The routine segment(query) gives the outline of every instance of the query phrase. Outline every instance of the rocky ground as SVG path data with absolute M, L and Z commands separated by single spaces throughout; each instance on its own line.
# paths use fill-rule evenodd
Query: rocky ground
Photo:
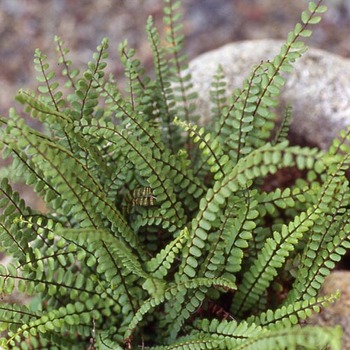
M 35 74 L 32 64 L 33 51 L 38 47 L 53 57 L 55 46 L 52 39 L 56 34 L 62 37 L 72 50 L 72 59 L 80 68 L 89 60 L 93 51 L 103 36 L 109 36 L 111 43 L 112 58 L 109 68 L 117 75 L 121 72 L 117 57 L 117 46 L 124 38 L 128 39 L 131 46 L 136 48 L 138 56 L 147 67 L 151 67 L 152 60 L 144 29 L 147 18 L 151 14 L 161 27 L 162 9 L 163 0 L 101 0 L 97 1 L 83 0 L 0 0 L 0 114 L 6 114 L 8 109 L 13 103 L 13 96 L 20 87 L 35 87 Z M 229 42 L 247 39 L 270 38 L 285 38 L 288 32 L 299 18 L 299 14 L 306 6 L 306 0 L 285 1 L 265 0 L 183 0 L 183 10 L 185 18 L 186 49 L 191 59 L 203 52 L 220 46 Z M 330 7 L 325 19 L 315 31 L 310 44 L 344 56 L 350 56 L 350 37 L 349 33 L 350 5 L 349 0 L 328 0 Z

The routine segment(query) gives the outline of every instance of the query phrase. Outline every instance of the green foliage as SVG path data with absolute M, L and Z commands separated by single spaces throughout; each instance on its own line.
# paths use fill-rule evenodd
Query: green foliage
M 326 277 L 350 246 L 349 184 L 345 174 L 350 162 L 350 131 L 344 131 L 327 152 L 289 145 L 287 137 L 292 111 L 288 107 L 278 131 L 275 109 L 287 73 L 306 49 L 300 38 L 312 35 L 308 25 L 319 22 L 326 8 L 312 1 L 276 57 L 255 67 L 240 89 L 227 96 L 224 67 L 218 68 L 211 87 L 212 125 L 196 125 L 196 99 L 183 49 L 180 1 L 164 0 L 164 22 L 167 29 L 163 41 L 151 18 L 147 21 L 147 32 L 154 59 L 154 79 L 149 78 L 133 50 L 124 41 L 119 48 L 120 59 L 125 69 L 126 89 L 120 92 L 113 77 L 104 74 L 108 55 L 108 39 L 103 39 L 83 73 L 73 68 L 62 39 L 55 38 L 62 75 L 66 81 L 63 89 L 59 84 L 58 73 L 50 69 L 45 55 L 36 49 L 34 63 L 38 74 L 39 94 L 21 90 L 16 98 L 25 106 L 25 112 L 43 125 L 38 129 L 31 127 L 11 108 L 8 117 L 1 117 L 0 142 L 3 158 L 11 157 L 12 163 L 1 171 L 0 226 L 1 249 L 11 257 L 11 262 L 0 266 L 0 332 L 0 347 L 4 349 L 161 349 L 341 349 L 341 329 L 300 326 L 309 317 L 337 299 L 337 295 L 319 297 L 319 292 Z M 306 177 L 285 188 L 264 189 L 264 181 L 285 168 L 302 170 Z M 22 181 L 31 187 L 46 204 L 45 210 L 30 208 L 13 188 L 13 183 Z M 11 302 L 19 294 L 24 302 Z

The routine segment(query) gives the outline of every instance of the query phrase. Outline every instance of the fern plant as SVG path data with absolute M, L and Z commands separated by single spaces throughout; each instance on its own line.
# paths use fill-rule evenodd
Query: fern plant
M 289 145 L 286 137 L 291 113 L 289 107 L 279 130 L 274 112 L 284 80 L 284 74 L 306 50 L 301 38 L 311 36 L 310 25 L 318 23 L 326 7 L 312 1 L 275 58 L 256 66 L 241 88 L 227 96 L 224 67 L 219 67 L 212 85 L 212 124 L 197 126 L 196 100 L 182 47 L 180 0 L 164 0 L 165 46 L 151 19 L 147 22 L 147 32 L 154 59 L 154 78 L 147 77 L 133 50 L 124 41 L 119 50 L 127 81 L 125 91 L 120 91 L 113 76 L 104 75 L 108 54 L 108 40 L 104 39 L 83 73 L 73 68 L 63 41 L 56 37 L 61 74 L 67 82 L 61 89 L 57 75 L 49 66 L 46 56 L 37 49 L 34 61 L 38 76 L 40 94 L 22 90 L 17 97 L 27 114 L 41 123 L 41 128 L 33 128 L 12 108 L 1 120 L 1 150 L 4 158 L 11 157 L 11 165 L 1 170 L 0 235 L 1 248 L 11 257 L 11 262 L 0 266 L 0 289 L 3 297 L 0 304 L 1 347 L 5 349 L 182 349 L 341 349 L 341 329 L 305 326 L 305 319 L 335 300 L 337 295 L 319 296 L 319 291 L 326 277 L 350 245 L 350 191 L 345 174 L 350 162 L 349 131 L 344 131 L 327 152 Z M 284 168 L 298 168 L 305 176 L 288 187 L 265 190 L 266 181 Z M 46 211 L 38 211 L 28 207 L 12 186 L 16 181 L 24 181 L 46 202 Z M 11 302 L 13 292 L 26 297 L 22 302 Z

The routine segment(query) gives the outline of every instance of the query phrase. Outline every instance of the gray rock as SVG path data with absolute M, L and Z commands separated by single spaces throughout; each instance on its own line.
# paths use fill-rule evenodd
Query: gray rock
M 350 125 L 350 60 L 329 53 L 318 49 L 311 48 L 296 62 L 294 71 L 286 75 L 287 81 L 281 96 L 282 105 L 291 104 L 293 108 L 293 116 L 292 131 L 304 137 L 307 141 L 324 149 L 340 130 Z M 190 64 L 194 85 L 200 96 L 200 110 L 202 121 L 207 122 L 210 117 L 209 95 L 210 85 L 219 63 L 223 66 L 227 79 L 229 91 L 241 86 L 244 78 L 251 72 L 254 65 L 259 64 L 261 60 L 272 59 L 278 53 L 283 42 L 276 40 L 257 40 L 240 42 L 229 44 L 218 49 L 204 54 L 193 60 Z

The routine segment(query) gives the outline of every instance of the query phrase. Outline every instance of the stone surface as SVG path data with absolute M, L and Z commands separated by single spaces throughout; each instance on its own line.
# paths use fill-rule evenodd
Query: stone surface
M 281 96 L 282 106 L 290 103 L 293 107 L 293 116 L 292 131 L 302 135 L 310 142 L 323 148 L 327 146 L 334 136 L 342 129 L 350 124 L 350 60 L 318 49 L 309 48 L 306 54 L 296 62 L 294 71 L 286 75 L 287 81 Z M 195 87 L 200 96 L 200 113 L 205 121 L 210 114 L 209 97 L 210 84 L 219 64 L 223 66 L 227 79 L 229 91 L 231 91 L 236 87 L 241 87 L 243 80 L 251 71 L 254 65 L 259 64 L 261 60 L 272 59 L 278 52 L 283 42 L 276 40 L 259 40 L 232 43 L 199 56 L 190 63 L 190 69 L 192 73 Z

